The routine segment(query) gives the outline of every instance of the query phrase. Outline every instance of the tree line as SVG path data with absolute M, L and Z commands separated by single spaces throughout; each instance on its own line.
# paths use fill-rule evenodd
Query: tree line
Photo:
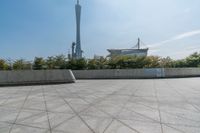
M 67 59 L 65 55 L 51 56 L 47 58 L 37 57 L 36 56 L 33 62 L 22 59 L 17 60 L 13 61 L 2 59 L 0 59 L 0 70 L 36 70 L 57 69 L 65 69 L 80 70 L 101 69 L 124 69 L 145 68 L 172 68 L 193 67 L 200 67 L 200 53 L 197 53 L 197 52 L 192 54 L 184 59 L 178 60 L 174 60 L 169 57 L 164 58 L 157 56 L 149 56 L 145 57 L 133 56 L 117 56 L 110 58 L 104 58 L 102 57 L 98 59 L 84 59 L 86 58 L 78 59 Z

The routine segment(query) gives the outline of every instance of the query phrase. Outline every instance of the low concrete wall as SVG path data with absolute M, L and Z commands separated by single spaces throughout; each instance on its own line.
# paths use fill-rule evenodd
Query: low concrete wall
M 147 78 L 164 78 L 183 77 L 189 77 L 200 76 L 200 68 L 154 68 L 150 69 L 115 69 L 97 70 L 73 70 L 73 73 L 77 80 L 78 79 L 128 79 Z
M 171 78 L 176 77 L 196 77 L 200 76 L 200 68 L 165 68 L 165 77 Z
M 26 70 L 24 71 L 0 71 L 0 86 L 15 85 L 24 85 L 41 84 L 46 84 L 63 83 L 71 83 L 75 82 L 75 78 L 71 70 L 31 70 Z

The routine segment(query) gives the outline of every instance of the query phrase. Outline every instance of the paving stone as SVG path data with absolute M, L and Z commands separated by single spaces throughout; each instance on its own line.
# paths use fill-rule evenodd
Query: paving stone
M 199 133 L 200 131 L 200 78 L 183 78 L 181 79 L 156 79 L 118 80 L 79 80 L 74 84 L 48 85 L 8 87 L 0 87 L 0 133 L 80 133 L 78 132 L 85 133 Z
M 124 125 L 121 123 L 117 121 L 114 121 L 108 128 L 105 132 L 106 133 L 139 133 L 137 130 L 133 129 L 130 128 L 125 125 Z
M 11 129 L 11 124 L 0 122 L 0 133 L 9 133 L 10 127 Z
M 104 131 L 109 125 L 112 121 L 112 118 L 101 117 L 87 116 L 81 116 L 84 120 L 92 129 L 95 133 L 103 133 Z
M 51 133 L 45 129 L 37 128 L 26 126 L 18 125 L 14 125 L 10 133 Z
M 60 131 L 68 133 L 68 132 L 71 133 L 76 133 L 80 132 L 85 133 L 92 133 L 91 129 L 87 126 L 86 125 L 82 120 L 81 122 L 81 119 L 77 117 L 74 117 L 74 118 L 67 121 L 59 125 L 52 130 L 59 131 Z
M 140 121 L 126 120 L 122 120 L 122 122 L 126 123 L 128 125 L 133 128 L 142 133 L 161 133 L 162 131 L 161 124 L 159 123 L 155 123 Z
M 15 109 L 11 108 L 8 108 L 0 107 L 0 121 L 2 122 L 6 122 L 13 123 L 15 120 L 17 116 L 19 111 Z
M 46 112 L 32 111 L 28 110 L 30 111 L 24 111 L 20 112 L 20 116 L 19 114 L 17 121 L 16 122 L 17 124 L 21 124 L 35 127 L 48 129 L 49 127 L 48 120 Z

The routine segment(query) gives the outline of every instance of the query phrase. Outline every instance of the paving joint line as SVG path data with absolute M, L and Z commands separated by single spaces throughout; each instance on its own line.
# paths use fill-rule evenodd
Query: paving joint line
M 114 120 L 113 118 L 110 123 L 107 125 L 103 131 L 103 133 L 105 133 L 108 128 L 110 127 Z
M 50 123 L 48 110 L 46 101 L 44 88 L 42 86 L 43 97 L 46 111 L 46 115 L 47 115 L 48 122 L 50 133 L 52 133 L 51 124 Z
M 14 95 L 7 97 L 9 98 L 5 99 L 7 100 L 5 101 L 4 102 L 0 104 L 0 107 L 5 105 L 5 104 L 9 99 L 15 97 L 13 96 L 15 95 L 19 93 L 19 91 L 17 89 L 14 94 Z
M 16 122 L 25 104 L 33 88 L 31 86 L 31 88 L 27 94 L 21 107 L 19 110 L 19 111 L 12 125 L 11 126 L 10 130 L 9 128 L 9 133 L 11 133 L 12 130 L 14 125 L 15 125 Z
M 117 118 L 117 117 L 110 114 L 98 108 L 94 105 L 95 108 L 100 111 L 106 114 L 112 118 L 114 120 L 116 120 L 125 126 L 138 133 L 141 133 L 135 129 L 131 127 L 125 123 L 118 119 Z M 114 91 L 114 94 L 122 90 L 123 88 L 124 90 L 123 86 L 122 88 L 116 91 Z M 83 101 L 84 99 L 79 96 Z M 105 97 L 103 100 L 101 99 L 102 102 L 105 98 L 106 99 Z M 111 95 L 113 94 L 109 95 L 109 96 L 113 96 Z M 138 89 L 137 88 L 137 90 L 138 90 Z M 107 95 L 106 94 L 106 96 L 107 96 Z M 87 101 L 86 100 L 86 102 L 87 102 Z
M 137 114 L 150 120 L 152 120 L 156 123 L 162 124 L 166 126 L 174 129 L 180 132 L 184 133 L 186 133 L 182 131 L 173 127 L 172 127 L 165 123 L 160 123 L 160 121 L 159 121 L 147 116 L 137 112 L 133 110 L 127 109 L 128 110 L 129 110 Z
M 179 115 L 176 115 L 172 113 L 170 113 L 166 111 L 163 110 L 161 111 L 172 116 L 176 116 L 180 118 L 190 120 L 196 122 L 200 122 L 200 121 L 192 120 L 194 119 L 189 119 Z M 147 105 L 140 103 L 136 103 L 134 104 L 142 105 L 150 109 L 155 110 L 157 111 L 158 110 Z
M 90 102 L 86 101 L 90 106 L 89 106 L 85 109 L 79 112 L 76 112 L 79 114 L 84 111 L 90 108 L 91 107 L 96 106 L 92 104 L 96 104 L 102 101 L 107 98 L 111 95 L 116 93 L 122 90 L 123 89 L 125 88 L 121 87 L 119 89 L 115 91 L 110 94 L 106 95 L 105 97 L 101 98 L 97 101 L 94 103 L 88 103 Z M 57 93 L 58 93 L 57 89 L 55 89 Z M 98 111 L 99 109 L 95 107 Z M 112 119 L 113 117 L 109 115 Z M 135 129 L 132 129 L 131 127 L 131 129 L 135 131 Z M 85 100 L 81 98 L 81 99 L 85 101 Z M 62 97 L 61 94 L 60 97 Z M 126 86 L 128 86 L 127 84 Z M 69 90 L 68 89 L 68 91 L 69 91 Z M 77 94 L 76 93 L 76 95 L 77 95 Z M 65 99 L 64 98 L 64 100 L 65 100 Z M 101 110 L 100 109 L 100 111 L 101 111 Z M 105 113 L 105 112 L 104 111 L 104 113 Z M 107 114 L 107 113 L 106 112 L 106 114 Z M 124 125 L 125 125 L 125 124 L 124 123 Z M 129 126 L 129 128 L 130 128 L 130 127 Z M 139 132 L 138 131 L 138 133 L 139 133 Z
M 135 94 L 139 89 L 138 87 L 135 91 L 134 89 L 134 93 L 133 91 L 131 95 L 126 95 L 129 96 L 128 100 L 127 100 L 125 105 L 124 103 L 120 111 L 118 111 L 118 115 L 116 115 L 116 118 L 118 118 L 121 111 L 124 110 L 125 107 Z M 114 120 L 113 118 L 112 121 L 104 131 L 103 133 L 107 130 Z
M 173 88 L 173 89 L 177 94 L 181 96 L 184 101 L 195 108 L 199 113 L 200 111 L 200 109 L 197 107 L 195 106 L 198 106 L 193 104 L 189 101 L 188 101 L 186 97 L 177 90 L 166 81 L 165 83 L 170 87 Z
M 65 100 L 59 93 L 60 92 L 57 92 L 57 89 L 55 89 L 57 93 L 59 94 L 57 95 L 60 95 L 60 96 L 65 102 L 72 110 L 81 121 L 91 130 L 91 132 L 95 133 L 95 132 L 84 120 L 76 111 L 68 102 L 69 101 Z
M 154 92 L 157 103 L 157 110 L 159 114 L 160 124 L 161 128 L 161 132 L 163 133 L 163 129 L 162 120 L 160 108 L 160 102 L 158 96 L 157 88 L 156 85 L 155 80 L 153 80 L 153 84 Z

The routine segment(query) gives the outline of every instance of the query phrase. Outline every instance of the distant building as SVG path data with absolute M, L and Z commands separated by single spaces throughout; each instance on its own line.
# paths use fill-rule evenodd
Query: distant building
M 80 28 L 81 14 L 81 5 L 79 4 L 79 0 L 77 0 L 77 4 L 75 5 L 76 17 L 76 50 L 75 48 L 76 53 L 74 54 L 76 54 L 76 58 L 78 59 L 82 58 L 82 52 L 81 45 L 80 32 Z
M 69 57 L 74 59 L 78 59 L 82 58 L 82 54 L 83 52 L 81 48 L 81 39 L 80 30 L 81 14 L 81 5 L 79 4 L 79 0 L 77 0 L 77 4 L 75 5 L 76 21 L 76 42 L 73 42 L 72 45 L 72 52 L 70 56 Z
M 140 45 L 140 39 L 138 38 L 137 48 L 123 49 L 108 49 L 108 51 L 110 54 L 109 53 L 108 57 L 119 56 L 147 56 L 148 54 L 148 50 L 150 49 L 146 48 L 142 49 L 140 47 L 141 43 Z
M 94 55 L 94 59 L 98 60 L 104 58 L 104 56 Z

